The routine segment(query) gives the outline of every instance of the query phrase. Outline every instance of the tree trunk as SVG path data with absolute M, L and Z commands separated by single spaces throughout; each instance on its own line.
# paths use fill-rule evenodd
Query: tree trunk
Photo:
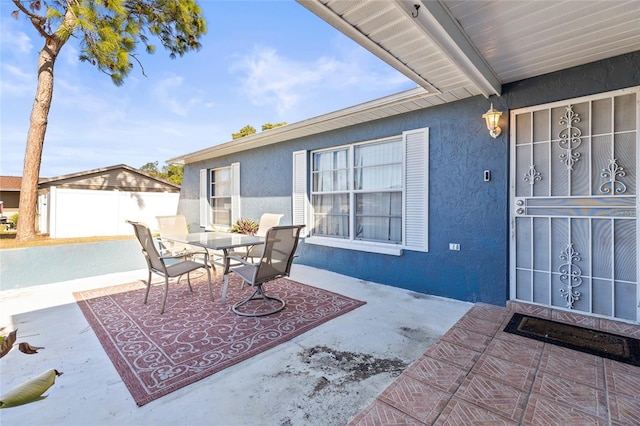
M 45 136 L 53 93 L 54 77 L 53 73 L 55 61 L 63 43 L 53 38 L 45 38 L 45 45 L 39 54 L 38 67 L 38 81 L 36 94 L 30 118 L 30 125 L 27 138 L 19 205 L 16 241 L 24 241 L 36 238 L 36 209 L 38 194 L 38 182 Z

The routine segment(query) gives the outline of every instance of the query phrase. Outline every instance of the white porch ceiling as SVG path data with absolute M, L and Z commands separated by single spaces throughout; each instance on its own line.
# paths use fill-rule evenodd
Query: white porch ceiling
M 178 164 L 191 163 L 374 120 L 479 95 L 500 95 L 503 84 L 528 78 L 640 50 L 640 0 L 349 0 L 296 0 L 302 5 L 418 84 L 418 88 L 207 148 L 167 161 Z
M 407 76 L 434 95 L 448 93 L 456 97 L 465 92 L 470 96 L 481 94 L 487 96 L 500 94 L 502 84 L 524 79 L 630 52 L 640 50 L 640 2 L 634 0 L 424 0 L 296 0 L 302 5 Z

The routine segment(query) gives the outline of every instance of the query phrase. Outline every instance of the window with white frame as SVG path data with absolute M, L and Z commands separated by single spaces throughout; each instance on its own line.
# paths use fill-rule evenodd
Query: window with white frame
M 239 177 L 239 163 L 234 163 L 229 166 L 212 169 L 202 169 L 200 173 L 200 225 L 208 229 L 219 228 L 225 229 L 231 227 L 240 216 L 239 190 L 240 186 Z
M 400 136 L 345 145 L 311 152 L 301 151 L 294 153 L 294 221 L 307 224 L 308 243 L 399 255 L 402 249 L 427 251 L 428 128 L 405 132 Z M 307 159 L 309 163 L 309 197 L 302 176 L 307 174 Z
M 226 167 L 222 168 L 209 170 L 210 192 L 210 204 L 212 212 L 212 224 L 219 226 L 231 226 L 232 203 L 231 190 L 231 167 Z

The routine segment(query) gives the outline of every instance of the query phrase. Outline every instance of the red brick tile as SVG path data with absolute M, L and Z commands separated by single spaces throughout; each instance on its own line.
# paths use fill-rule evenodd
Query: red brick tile
M 494 339 L 487 347 L 485 354 L 493 356 L 513 362 L 521 364 L 528 367 L 537 367 L 545 345 L 535 340 L 523 338 L 527 340 L 510 341 L 502 339 Z
M 516 312 L 525 314 L 541 318 L 551 318 L 551 309 L 545 307 L 519 302 L 511 301 L 508 304 L 508 308 Z
M 575 406 L 567 405 L 558 402 L 538 395 L 532 394 L 529 399 L 522 421 L 523 425 L 547 426 L 570 425 L 575 425 L 586 426 L 590 425 L 603 426 L 607 424 L 606 420 L 586 413 L 575 408 Z
M 378 397 L 378 399 L 419 420 L 429 424 L 433 423 L 452 396 L 452 394 L 438 389 L 407 375 L 402 375 Z
M 640 425 L 640 400 L 624 395 L 620 395 L 613 393 L 609 393 L 609 408 L 612 425 Z
M 351 426 L 392 426 L 401 425 L 424 425 L 424 423 L 420 422 L 416 419 L 378 400 L 376 400 L 368 407 L 354 418 L 349 424 Z
M 528 394 L 528 392 L 524 392 L 495 380 L 476 374 L 471 373 L 462 384 L 455 394 L 455 398 L 460 398 L 478 406 L 482 407 L 515 421 L 519 420 L 524 410 Z
M 486 320 L 467 314 L 460 319 L 454 326 L 462 328 L 476 333 L 480 333 L 487 336 L 494 336 L 501 324 L 493 321 Z
M 592 329 L 599 329 L 600 323 L 599 318 L 579 314 L 565 311 L 553 310 L 552 312 L 551 319 L 554 321 L 563 323 L 570 324 Z
M 459 327 L 454 326 L 448 330 L 442 338 L 443 340 L 466 347 L 479 352 L 483 352 L 491 340 L 491 337 L 476 333 L 476 332 Z
M 505 326 L 496 333 L 495 338 L 511 342 L 520 345 L 529 347 L 541 351 L 545 343 L 537 340 L 502 331 L 504 327 L 506 327 L 507 320 L 505 324 L 502 325 Z
M 622 363 L 607 359 L 604 360 L 604 361 L 607 390 L 619 394 L 623 394 L 638 399 L 638 404 L 640 404 L 640 367 L 638 367 Z
M 616 321 L 601 319 L 600 329 L 611 333 L 634 338 L 636 339 L 640 339 L 640 326 L 638 325 L 625 323 L 618 321 Z
M 534 382 L 532 392 L 578 409 L 589 414 L 603 418 L 607 417 L 606 395 L 604 391 L 579 383 L 575 381 L 559 377 L 554 374 L 543 372 L 539 372 Z
M 517 423 L 488 410 L 454 397 L 443 411 L 441 415 L 433 425 L 440 426 L 486 425 L 497 426 L 501 425 L 510 426 L 517 425 Z
M 604 376 L 604 366 L 601 358 L 595 358 L 595 363 L 585 361 L 582 353 L 579 355 L 572 351 L 571 356 L 567 356 L 567 351 L 556 351 L 552 349 L 543 351 L 542 357 L 539 368 L 544 371 L 565 378 L 573 380 L 600 389 L 604 389 L 605 385 Z M 591 357 L 587 359 L 591 362 Z
M 555 354 L 559 356 L 573 359 L 577 362 L 582 363 L 593 365 L 602 366 L 602 358 L 591 354 L 567 348 L 558 345 L 546 344 L 543 353 L 551 353 Z
M 502 323 L 506 318 L 510 316 L 511 312 L 504 308 L 499 306 L 482 303 L 477 303 L 465 314 L 470 316 L 497 323 Z
M 447 392 L 452 393 L 457 389 L 464 379 L 469 370 L 460 368 L 451 363 L 438 360 L 427 356 L 423 356 L 406 369 L 403 373 Z
M 535 377 L 536 369 L 527 367 L 520 364 L 484 354 L 479 360 L 473 368 L 472 373 L 480 374 L 486 377 L 497 380 L 526 392 L 529 392 Z
M 471 369 L 474 364 L 480 357 L 480 352 L 477 352 L 465 347 L 441 340 L 428 349 L 425 355 L 445 361 L 453 363 L 465 369 Z

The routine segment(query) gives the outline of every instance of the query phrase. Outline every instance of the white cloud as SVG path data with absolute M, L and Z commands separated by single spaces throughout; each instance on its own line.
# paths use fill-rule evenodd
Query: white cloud
M 77 67 L 80 62 L 79 59 L 79 55 L 80 51 L 71 43 L 67 43 L 62 49 L 59 54 L 59 59 L 63 59 L 65 64 L 71 67 Z
M 248 55 L 241 58 L 232 65 L 231 71 L 237 71 L 243 75 L 242 91 L 254 105 L 274 105 L 280 114 L 292 109 L 304 98 L 304 91 L 316 86 L 323 80 L 323 76 L 329 73 L 335 72 L 339 64 L 335 61 L 326 58 L 322 58 L 311 64 L 299 63 L 282 57 L 272 48 L 258 49 Z
M 367 52 L 363 55 L 361 49 L 340 52 L 345 59 L 325 56 L 309 61 L 294 60 L 280 55 L 274 48 L 256 48 L 249 54 L 238 58 L 230 67 L 230 71 L 238 73 L 242 79 L 241 85 L 243 94 L 255 105 L 260 106 L 275 107 L 280 115 L 293 111 L 300 105 L 309 100 L 322 97 L 330 92 L 343 93 L 349 90 L 357 90 L 363 92 L 383 89 L 394 90 L 399 86 L 407 82 L 406 78 L 390 68 L 386 71 L 386 65 L 371 66 L 372 60 L 380 62 Z
M 2 63 L 0 66 L 1 71 L 0 76 L 0 97 L 16 97 L 33 96 L 35 93 L 37 80 L 34 72 L 26 70 L 16 65 L 8 63 Z
M 193 90 L 182 86 L 185 80 L 182 76 L 171 75 L 161 80 L 153 89 L 154 98 L 163 106 L 173 113 L 181 117 L 187 117 L 191 109 L 195 106 L 201 103 L 204 95 L 202 91 L 196 91 L 189 97 L 182 99 L 182 95 L 187 94 Z
M 19 29 L 19 26 L 15 19 L 11 18 L 1 18 L 2 27 L 0 30 L 0 37 L 2 49 L 5 52 L 9 52 L 22 55 L 30 53 L 33 48 L 33 45 L 29 36 L 24 32 Z

